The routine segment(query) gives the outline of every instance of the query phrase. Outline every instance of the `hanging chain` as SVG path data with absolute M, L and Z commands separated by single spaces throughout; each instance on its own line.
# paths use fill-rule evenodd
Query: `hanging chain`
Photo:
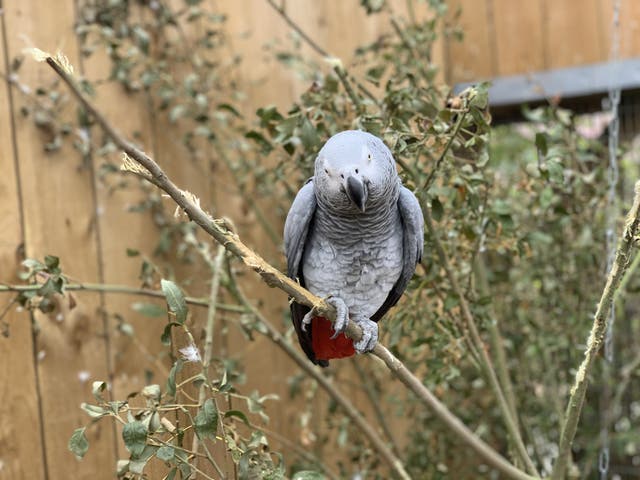
M 609 157 L 608 180 L 608 191 L 605 210 L 607 218 L 605 246 L 607 253 L 607 262 L 606 269 L 607 275 L 613 266 L 616 244 L 616 234 L 617 202 L 616 189 L 619 178 L 618 159 L 619 123 L 618 108 L 620 101 L 621 89 L 613 85 L 615 76 L 619 53 L 619 22 L 620 0 L 613 0 L 613 15 L 610 58 L 611 72 L 611 82 L 608 97 L 609 107 L 611 118 L 608 128 L 608 149 Z M 615 317 L 615 302 L 611 307 L 606 329 L 604 345 L 604 353 L 605 363 L 603 371 L 603 393 L 600 406 L 602 418 L 600 437 L 601 445 L 598 466 L 601 480 L 606 480 L 608 476 L 610 457 L 610 446 L 609 431 L 611 414 L 610 409 L 610 373 L 613 367 L 614 355 L 613 332 Z

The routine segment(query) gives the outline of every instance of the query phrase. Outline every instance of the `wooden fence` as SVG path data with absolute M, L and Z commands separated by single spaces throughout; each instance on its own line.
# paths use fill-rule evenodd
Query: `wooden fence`
M 165 367 L 149 361 L 164 325 L 140 316 L 131 310 L 131 299 L 121 295 L 84 292 L 76 294 L 77 308 L 61 302 L 52 314 L 30 316 L 11 305 L 5 319 L 10 324 L 10 337 L 0 339 L 0 479 L 113 478 L 116 458 L 125 456 L 114 429 L 106 421 L 88 430 L 92 449 L 81 463 L 66 449 L 70 432 L 87 421 L 78 404 L 90 400 L 92 380 L 109 380 L 117 399 L 144 386 L 146 368 L 160 378 Z M 156 230 L 149 216 L 129 213 L 127 207 L 139 201 L 141 195 L 130 189 L 111 192 L 100 180 L 96 155 L 82 159 L 69 143 L 54 153 L 44 153 L 45 134 L 20 109 L 29 103 L 29 93 L 4 82 L 0 92 L 0 283 L 17 283 L 20 260 L 52 254 L 61 257 L 64 271 L 79 281 L 134 285 L 139 273 L 139 259 L 126 256 L 127 247 L 151 256 Z M 444 64 L 445 79 L 455 81 L 607 59 L 609 50 L 610 2 L 603 0 L 569 1 L 458 0 L 450 2 L 452 11 L 459 5 L 464 8 L 460 21 L 467 34 L 465 42 L 441 41 L 434 60 Z M 171 133 L 172 126 L 163 119 L 150 117 L 143 101 L 134 101 L 118 86 L 103 83 L 98 89 L 97 104 L 118 129 L 144 146 L 178 183 L 216 207 L 215 215 L 227 215 L 240 224 L 251 245 L 275 263 L 282 261 L 278 250 L 250 226 L 254 218 L 245 215 L 243 198 L 233 197 L 224 173 L 214 175 L 183 159 L 187 157 L 184 147 Z M 243 109 L 247 115 L 263 104 L 276 104 L 284 109 L 307 87 L 288 70 L 265 58 L 263 44 L 276 38 L 286 43 L 289 29 L 264 0 L 213 1 L 208 0 L 229 15 L 228 26 L 233 51 L 242 53 L 241 87 L 248 95 Z M 78 8 L 75 0 L 0 0 L 0 70 L 8 71 L 9 63 L 31 44 L 52 51 L 61 48 L 89 80 L 108 76 L 108 60 L 98 55 L 82 60 L 74 30 Z M 365 18 L 357 0 L 288 0 L 288 13 L 330 53 L 348 59 L 354 47 L 389 30 L 385 15 Z M 246 342 L 238 333 L 230 337 L 230 350 L 247 364 L 248 388 L 288 397 L 286 379 L 295 369 L 289 360 L 267 341 Z M 621 56 L 638 54 L 640 3 L 624 0 Z M 271 412 L 271 428 L 296 441 L 301 429 L 291 421 L 300 405 L 282 402 Z M 21 85 L 51 85 L 53 74 L 46 66 L 27 60 L 19 72 Z M 256 285 L 253 295 L 263 301 L 269 314 L 279 315 L 286 297 Z M 123 314 L 136 331 L 136 341 L 116 332 L 115 312 Z M 189 286 L 191 295 L 207 295 L 205 277 L 200 284 Z M 362 394 L 354 391 L 353 398 L 358 405 L 366 405 Z M 1 293 L 0 312 L 11 297 Z M 395 0 L 391 3 L 401 12 L 406 2 Z M 65 114 L 74 115 L 73 105 Z M 327 401 L 322 395 L 315 402 Z

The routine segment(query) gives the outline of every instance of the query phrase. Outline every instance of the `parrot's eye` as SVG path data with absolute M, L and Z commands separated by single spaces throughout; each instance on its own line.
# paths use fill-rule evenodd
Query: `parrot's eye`
M 359 173 L 359 169 L 356 168 L 355 171 L 356 175 L 357 174 Z
M 344 178 L 344 174 L 341 174 L 340 176 L 343 180 Z
M 324 169 L 325 173 L 328 174 L 329 174 L 329 173 L 328 169 Z
M 368 161 L 371 161 L 372 157 L 370 153 L 368 155 Z

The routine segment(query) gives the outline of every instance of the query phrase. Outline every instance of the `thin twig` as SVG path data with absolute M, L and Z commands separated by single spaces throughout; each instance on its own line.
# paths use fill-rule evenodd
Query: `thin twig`
M 197 446 L 201 445 L 209 462 L 215 469 L 220 477 L 221 480 L 227 479 L 222 470 L 213 457 L 205 442 L 199 443 L 194 442 L 193 445 Z M 186 324 L 183 324 L 183 330 L 187 337 L 191 345 L 196 345 L 195 339 Z M 191 426 L 196 424 L 190 412 L 185 410 L 185 413 L 189 418 Z M 222 433 L 222 438 L 225 438 L 224 428 L 224 424 L 221 419 L 220 421 Z M 216 398 L 215 397 L 211 399 L 215 405 L 215 410 L 219 411 Z M 211 387 L 211 383 L 208 376 L 205 376 L 205 383 Z M 198 405 L 201 407 L 204 403 L 204 397 L 201 395 L 202 400 L 198 400 Z M 182 394 L 186 396 L 192 401 L 194 401 L 191 396 L 187 395 L 183 388 Z M 195 464 L 191 466 L 196 473 L 200 472 Z M 204 359 L 201 359 L 201 363 L 204 372 Z M 197 437 L 197 433 L 194 433 L 194 437 Z M 193 452 L 198 453 L 197 448 Z M 200 394 L 203 392 L 200 389 Z
M 577 371 L 565 414 L 558 452 L 558 456 L 551 475 L 552 480 L 561 480 L 564 476 L 568 464 L 572 446 L 587 390 L 589 375 L 592 369 L 597 354 L 601 347 L 608 323 L 609 313 L 617 290 L 624 275 L 630 264 L 632 250 L 637 240 L 640 222 L 640 181 L 635 185 L 635 195 L 633 204 L 627 216 L 623 234 L 616 252 L 614 263 L 609 274 L 600 300 L 597 307 L 588 341 L 584 359 Z
M 420 190 L 425 192 L 429 190 L 429 188 L 447 153 L 451 147 L 462 126 L 462 124 L 466 116 L 469 112 L 468 108 L 466 108 L 461 112 L 459 113 L 453 131 L 438 158 L 434 166 L 429 174 Z
M 165 294 L 161 291 L 133 287 L 121 285 L 86 283 L 79 283 L 67 284 L 63 287 L 65 291 L 90 291 L 152 297 L 157 298 L 166 298 Z M 15 293 L 37 291 L 43 286 L 39 284 L 19 285 L 0 284 L 0 293 L 5 292 L 13 292 Z M 236 305 L 217 303 L 216 308 L 226 311 L 238 313 L 245 313 L 246 309 Z M 188 304 L 207 307 L 209 304 L 209 300 L 193 297 L 186 297 L 185 299 Z
M 497 318 L 490 304 L 489 309 L 489 321 L 487 326 L 492 349 L 495 353 L 495 357 L 498 377 L 503 389 L 513 419 L 517 423 L 518 419 L 515 396 L 513 389 L 513 385 L 508 370 L 504 343 L 497 324 Z M 478 255 L 474 263 L 477 282 L 480 293 L 486 299 L 489 295 L 489 291 L 488 282 L 486 276 L 486 267 L 482 255 Z
M 276 4 L 274 0 L 266 0 L 269 4 L 290 27 L 317 53 L 326 59 L 332 59 L 336 58 L 323 48 L 316 42 L 287 14 L 285 10 Z M 341 81 L 347 93 L 355 105 L 358 111 L 361 111 L 362 107 L 360 100 L 348 81 L 348 75 L 342 64 L 333 66 L 334 71 Z M 357 87 L 370 99 L 377 104 L 379 103 L 371 92 L 363 85 L 359 82 L 356 82 Z
M 520 459 L 531 474 L 538 476 L 537 470 L 527 452 L 516 421 L 513 417 L 506 399 L 497 377 L 493 364 L 486 347 L 480 335 L 468 302 L 451 267 L 451 263 L 435 228 L 430 208 L 424 200 L 424 196 L 421 196 L 423 213 L 427 229 L 443 268 L 454 292 L 458 298 L 463 316 L 471 334 L 471 338 L 480 354 L 481 365 L 495 395 L 507 429 Z
M 352 357 L 351 362 L 358 376 L 361 380 L 363 386 L 370 403 L 374 410 L 377 420 L 391 445 L 393 452 L 398 456 L 400 456 L 397 442 L 386 420 L 386 416 L 380 406 L 380 399 L 375 389 L 372 384 L 373 376 L 365 372 L 360 363 L 357 359 Z
M 335 322 L 336 309 L 305 289 L 268 263 L 243 243 L 224 220 L 214 220 L 193 200 L 193 196 L 177 187 L 155 161 L 122 137 L 93 105 L 79 89 L 71 75 L 51 56 L 46 56 L 45 61 L 65 82 L 82 105 L 120 149 L 149 171 L 153 179 L 153 183 L 166 193 L 186 212 L 190 219 L 258 274 L 267 285 L 278 288 L 290 295 L 297 302 L 315 308 L 318 315 Z M 437 399 L 414 374 L 384 346 L 377 344 L 371 353 L 381 359 L 398 379 L 417 395 L 418 399 L 427 406 L 462 440 L 482 457 L 487 463 L 501 472 L 507 477 L 518 480 L 529 480 L 534 478 L 515 467 L 470 430 Z M 316 378 L 311 372 L 315 371 L 311 364 L 289 345 L 281 339 L 280 333 L 274 330 L 274 342 L 280 336 L 279 344 L 298 354 L 294 358 L 305 371 Z M 403 472 L 402 478 L 409 478 L 402 465 L 381 440 L 378 452 L 387 450 L 388 460 L 394 459 L 392 468 L 398 473 Z M 357 341 L 362 337 L 362 330 L 353 321 L 349 321 L 346 331 L 347 336 Z M 363 420 L 362 428 L 369 429 L 372 438 L 379 438 L 368 423 Z M 324 382 L 329 382 L 326 378 L 320 375 Z
M 338 475 L 333 471 L 317 457 L 306 450 L 300 445 L 277 432 L 266 427 L 257 425 L 249 421 L 246 426 L 259 431 L 281 443 L 285 447 L 289 448 L 306 461 L 316 466 L 332 480 L 338 480 Z
M 216 307 L 220 285 L 220 281 L 222 269 L 222 262 L 226 251 L 222 245 L 219 245 L 215 259 L 210 260 L 210 267 L 212 271 L 212 276 L 210 290 L 209 304 L 207 312 L 207 320 L 205 332 L 205 342 L 203 351 L 202 366 L 202 374 L 207 381 L 200 386 L 198 400 L 200 405 L 204 405 L 206 398 L 206 383 L 210 383 L 209 372 L 213 348 L 213 340 L 215 328 L 215 320 L 217 311 Z M 200 447 L 200 443 L 198 435 L 194 435 L 192 442 L 192 450 L 197 453 Z M 197 465 L 197 458 L 193 462 Z

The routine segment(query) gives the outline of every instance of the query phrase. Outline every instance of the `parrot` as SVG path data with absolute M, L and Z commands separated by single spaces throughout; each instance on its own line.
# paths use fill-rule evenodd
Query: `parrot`
M 415 195 L 402 184 L 392 153 L 380 138 L 361 130 L 345 130 L 330 137 L 315 157 L 314 174 L 297 193 L 286 217 L 284 229 L 284 248 L 288 276 L 335 308 L 336 316 L 334 324 L 324 317 L 316 316 L 313 309 L 294 301 L 290 303 L 292 321 L 301 347 L 312 363 L 327 368 L 329 361 L 371 351 L 378 341 L 378 321 L 396 304 L 406 288 L 423 254 L 424 222 L 421 207 Z M 344 334 L 350 318 L 363 332 L 361 339 L 355 343 Z

